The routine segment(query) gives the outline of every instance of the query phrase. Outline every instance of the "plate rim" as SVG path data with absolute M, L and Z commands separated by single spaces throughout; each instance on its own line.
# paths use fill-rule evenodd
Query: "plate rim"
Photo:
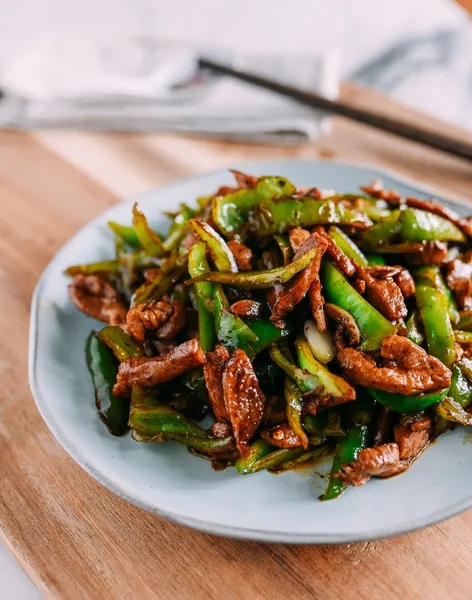
M 271 163 L 284 165 L 288 163 L 309 164 L 319 163 L 336 164 L 341 168 L 345 167 L 372 170 L 381 177 L 386 176 L 392 180 L 433 196 L 438 200 L 467 207 L 466 201 L 458 198 L 450 199 L 430 186 L 419 183 L 392 170 L 372 164 L 334 159 L 306 159 L 289 158 L 247 161 L 234 165 L 196 174 L 142 193 L 120 202 L 116 203 L 86 223 L 64 242 L 45 267 L 35 287 L 31 302 L 28 350 L 28 372 L 29 384 L 36 407 L 49 430 L 69 456 L 98 483 L 120 498 L 131 504 L 174 523 L 206 533 L 241 540 L 275 543 L 306 544 L 337 544 L 362 542 L 398 536 L 447 520 L 464 512 L 472 507 L 472 493 L 466 498 L 424 517 L 418 518 L 401 528 L 395 527 L 377 528 L 366 533 L 352 534 L 345 534 L 268 532 L 264 529 L 258 529 L 219 524 L 193 517 L 184 516 L 137 499 L 122 490 L 119 485 L 88 462 L 74 445 L 69 442 L 49 409 L 37 380 L 37 347 L 39 335 L 39 303 L 43 287 L 58 257 L 73 240 L 81 234 L 84 228 L 101 222 L 113 211 L 118 203 L 122 206 L 130 205 L 156 191 L 164 192 L 188 183 L 196 182 L 203 178 L 227 172 L 231 168 L 241 170 L 253 168 L 259 164 Z

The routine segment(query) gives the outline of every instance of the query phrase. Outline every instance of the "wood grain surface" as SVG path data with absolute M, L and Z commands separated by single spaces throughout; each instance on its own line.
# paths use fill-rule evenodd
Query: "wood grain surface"
M 248 159 L 295 156 L 312 157 L 327 156 L 386 166 L 416 180 L 433 185 L 450 196 L 466 201 L 472 187 L 472 165 L 336 118 L 330 136 L 314 144 L 285 148 L 217 142 L 163 135 L 90 134 L 74 132 L 39 132 L 32 134 L 0 132 L 0 372 L 3 382 L 0 409 L 0 531 L 19 561 L 46 598 L 83 599 L 289 599 L 355 600 L 471 598 L 472 512 L 419 532 L 388 540 L 337 546 L 288 546 L 235 541 L 195 532 L 157 518 L 125 503 L 101 487 L 69 458 L 46 428 L 35 407 L 27 382 L 27 348 L 30 300 L 36 282 L 48 261 L 74 231 L 118 200 L 185 176 Z M 444 125 L 367 91 L 345 85 L 343 96 L 440 130 Z M 457 136 L 471 136 L 456 129 Z

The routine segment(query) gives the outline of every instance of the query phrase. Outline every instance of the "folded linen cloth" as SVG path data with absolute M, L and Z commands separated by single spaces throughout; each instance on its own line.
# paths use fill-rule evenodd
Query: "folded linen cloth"
M 99 130 L 191 132 L 226 138 L 268 141 L 275 139 L 289 143 L 317 138 L 330 124 L 325 116 L 271 93 L 225 77 L 216 77 L 197 69 L 199 51 L 194 48 L 165 46 L 144 38 L 128 38 L 116 40 L 91 42 L 84 40 L 45 40 L 31 47 L 25 54 L 10 62 L 0 75 L 0 85 L 3 95 L 0 101 L 0 126 L 14 128 L 65 127 Z M 248 69 L 332 97 L 337 95 L 339 82 L 336 56 L 298 56 L 236 55 L 212 51 L 211 56 L 243 69 Z M 207 50 L 201 52 L 207 56 L 211 53 Z

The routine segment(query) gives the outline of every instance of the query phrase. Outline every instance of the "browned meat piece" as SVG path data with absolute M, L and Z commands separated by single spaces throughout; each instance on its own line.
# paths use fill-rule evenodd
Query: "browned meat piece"
M 301 446 L 302 444 L 300 439 L 291 428 L 289 424 L 285 422 L 280 424 L 269 430 L 265 430 L 261 432 L 261 437 L 269 443 L 280 448 L 292 448 Z
M 451 372 L 443 363 L 409 340 L 405 337 L 393 335 L 384 339 L 382 344 L 381 357 L 393 362 L 387 367 L 378 367 L 374 360 L 361 351 L 350 348 L 346 348 L 338 352 L 337 358 L 346 375 L 354 382 L 363 386 L 409 396 L 449 387 L 451 382 Z
M 267 398 L 264 411 L 263 417 L 263 421 L 268 424 L 272 425 L 281 423 L 286 420 L 286 401 L 284 397 L 276 396 L 272 396 L 269 398 Z
M 317 278 L 319 274 L 321 259 L 328 246 L 326 241 L 316 233 L 312 233 L 298 250 L 294 257 L 294 261 L 302 256 L 314 247 L 317 247 L 317 252 L 312 262 L 292 279 L 288 283 L 281 285 L 276 285 L 267 296 L 272 309 L 272 315 L 270 319 L 275 322 L 281 319 L 291 312 L 294 308 L 305 296 L 311 285 Z
M 239 188 L 251 188 L 255 187 L 258 181 L 258 177 L 245 174 L 236 170 L 230 170 L 234 177 Z
M 82 312 L 91 317 L 105 322 L 111 325 L 120 325 L 125 322 L 127 309 L 118 292 L 110 283 L 102 279 L 97 275 L 85 275 L 79 274 L 74 277 L 69 287 L 69 294 L 74 303 Z
M 378 266 L 369 267 L 365 270 L 368 270 L 370 274 L 379 279 L 392 278 L 400 273 L 404 268 L 400 266 L 380 265 L 376 265 Z
M 145 387 L 153 387 L 159 384 L 173 379 L 191 368 L 195 368 L 203 364 L 205 360 L 205 354 L 200 347 L 197 339 L 193 339 L 180 344 L 164 357 L 151 358 L 147 357 L 131 357 L 122 362 L 119 366 L 117 380 L 113 390 L 114 394 L 118 396 L 129 394 L 133 385 L 139 385 Z
M 446 282 L 449 288 L 453 291 L 462 310 L 472 310 L 472 265 L 467 264 L 456 258 L 447 264 Z
M 189 231 L 186 235 L 183 241 L 183 245 L 188 251 L 196 244 L 200 241 L 200 239 L 198 235 L 193 231 Z M 198 216 L 197 219 L 198 221 Z
M 300 247 L 310 236 L 310 232 L 305 229 L 300 227 L 296 227 L 289 231 L 289 238 L 290 244 L 294 253 L 296 253 Z
M 337 326 L 333 337 L 335 346 L 338 352 L 346 346 L 345 339 L 345 332 L 348 334 L 350 346 L 355 346 L 359 344 L 361 337 L 359 328 L 353 316 L 347 311 L 331 303 L 327 303 L 325 306 L 325 311 L 329 318 L 333 319 L 336 322 Z
M 243 299 L 236 302 L 231 305 L 230 310 L 232 313 L 240 316 L 253 317 L 257 317 L 261 315 L 262 311 L 262 307 L 261 303 L 256 301 L 247 299 Z
M 233 193 L 239 190 L 241 188 L 237 187 L 225 186 L 221 186 L 216 192 L 214 195 L 215 197 L 222 196 Z
M 252 270 L 251 262 L 253 257 L 253 253 L 251 249 L 244 245 L 233 240 L 228 242 L 228 246 L 233 254 L 237 264 L 239 271 L 248 271 Z
M 390 476 L 396 472 L 400 461 L 399 449 L 396 443 L 389 443 L 373 448 L 367 448 L 361 451 L 355 460 L 341 466 L 340 471 L 335 476 L 341 478 L 345 484 L 352 484 L 356 486 L 360 486 L 364 484 L 373 476 Z
M 223 383 L 222 381 L 224 368 L 230 357 L 229 352 L 222 346 L 217 345 L 213 352 L 206 353 L 206 361 L 203 367 L 204 377 L 209 397 L 215 417 L 218 421 L 228 419 L 228 415 L 226 410 L 223 389 Z
M 364 280 L 360 279 L 356 279 L 354 282 L 354 286 L 358 293 L 362 295 L 365 293 L 366 289 L 366 284 Z
M 144 272 L 144 278 L 146 282 L 149 282 L 155 279 L 159 274 L 161 270 L 161 269 L 157 267 L 155 268 L 150 268 L 145 271 Z
M 156 331 L 156 338 L 163 340 L 170 340 L 175 338 L 182 330 L 186 324 L 187 314 L 185 303 L 178 301 L 172 301 L 172 307 L 173 311 L 170 316 Z
M 309 289 L 309 301 L 313 317 L 315 321 L 320 332 L 326 331 L 327 327 L 326 323 L 326 319 L 324 311 L 324 299 L 322 295 L 322 287 L 321 282 L 319 276 L 317 276 L 312 283 Z
M 257 429 L 262 419 L 265 403 L 265 396 L 260 388 L 251 362 L 244 351 L 237 348 L 232 354 L 223 372 L 223 385 L 225 405 L 231 423 L 237 447 L 242 457 L 246 457 L 249 452 L 248 443 Z
M 392 278 L 387 276 L 381 279 L 375 277 L 370 271 L 357 265 L 357 277 L 366 282 L 366 294 L 369 302 L 383 314 L 387 318 L 392 321 L 406 317 L 408 313 L 401 290 Z
M 413 278 L 407 269 L 402 269 L 399 273 L 394 276 L 394 280 L 397 285 L 400 289 L 405 299 L 415 294 L 415 284 Z
M 302 187 L 295 192 L 291 197 L 299 200 L 305 198 L 320 199 L 324 197 L 322 191 L 315 187 L 313 188 Z
M 321 410 L 349 402 L 355 400 L 356 396 L 354 388 L 351 388 L 349 395 L 338 397 L 329 395 L 315 396 L 310 396 L 304 401 L 303 408 L 303 414 L 309 414 L 316 416 Z
M 171 316 L 174 310 L 170 302 L 164 301 L 158 301 L 154 300 L 146 304 L 140 304 L 130 309 L 127 314 L 126 318 L 129 334 L 133 336 L 136 340 L 142 342 L 146 336 L 146 330 L 156 330 Z
M 381 199 L 391 203 L 399 204 L 403 200 L 399 193 L 395 190 L 384 190 L 381 180 L 376 180 L 369 186 L 360 186 L 360 189 L 372 197 Z
M 418 265 L 441 265 L 447 257 L 448 250 L 446 242 L 436 241 L 430 241 L 422 244 L 414 253 L 410 253 L 406 255 L 408 263 L 415 266 Z
M 162 357 L 166 355 L 178 345 L 177 342 L 171 340 L 167 341 L 161 340 L 154 340 L 150 343 L 156 348 L 158 356 Z
M 333 259 L 337 263 L 339 267 L 346 275 L 350 276 L 354 275 L 356 269 L 354 264 L 349 258 L 341 249 L 336 243 L 326 232 L 320 225 L 313 230 L 317 233 L 328 243 L 327 252 Z
M 421 419 L 414 421 L 408 425 L 397 424 L 394 429 L 394 439 L 399 448 L 400 460 L 411 460 L 416 458 L 428 444 L 432 425 L 432 419 L 428 416 L 423 416 Z

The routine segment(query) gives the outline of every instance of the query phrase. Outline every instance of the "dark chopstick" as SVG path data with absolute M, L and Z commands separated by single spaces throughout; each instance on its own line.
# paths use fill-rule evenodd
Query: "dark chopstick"
M 216 73 L 223 74 L 292 99 L 303 105 L 344 116 L 367 125 L 445 152 L 463 158 L 472 160 L 472 144 L 407 123 L 384 115 L 360 108 L 348 103 L 337 100 L 330 100 L 318 94 L 287 85 L 281 82 L 263 77 L 250 72 L 238 70 L 226 65 L 202 57 L 198 62 L 200 68 L 208 69 Z

